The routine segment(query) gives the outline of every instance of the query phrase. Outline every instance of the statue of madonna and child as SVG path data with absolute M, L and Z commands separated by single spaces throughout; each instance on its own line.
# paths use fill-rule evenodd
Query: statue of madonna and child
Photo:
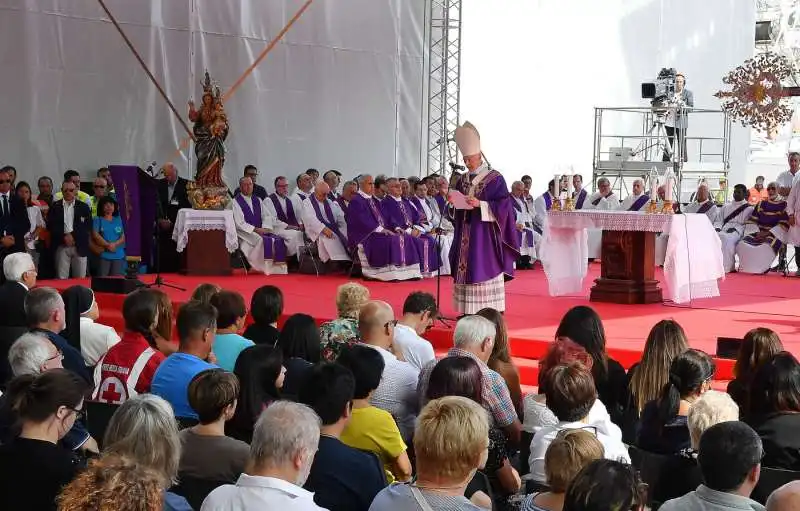
M 196 161 L 196 169 L 195 180 L 187 186 L 188 195 L 194 209 L 224 209 L 229 200 L 228 189 L 223 180 L 222 175 L 226 153 L 225 142 L 229 132 L 229 126 L 219 87 L 212 84 L 208 71 L 206 71 L 203 86 L 202 103 L 198 111 L 192 99 L 188 103 L 189 111 L 188 116 L 193 125 L 193 130 Z

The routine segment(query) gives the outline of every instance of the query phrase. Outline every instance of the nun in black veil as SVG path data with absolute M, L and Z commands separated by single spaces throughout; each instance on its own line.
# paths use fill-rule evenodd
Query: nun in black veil
M 66 328 L 61 335 L 68 340 L 70 344 L 81 352 L 87 367 L 93 367 L 107 353 L 109 349 L 120 341 L 120 337 L 113 328 L 96 322 L 101 314 L 93 290 L 84 286 L 76 285 L 68 288 L 62 294 L 65 305 L 66 319 Z

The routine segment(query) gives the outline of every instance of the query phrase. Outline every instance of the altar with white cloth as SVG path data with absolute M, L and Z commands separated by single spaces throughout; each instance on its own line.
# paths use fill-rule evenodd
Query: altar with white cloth
M 231 275 L 229 253 L 235 252 L 239 246 L 233 212 L 229 210 L 197 210 L 185 208 L 179 210 L 173 231 L 172 236 L 177 245 L 177 252 L 184 252 L 183 263 L 183 272 L 192 275 Z
M 705 214 L 661 215 L 641 212 L 588 210 L 584 211 L 549 211 L 545 221 L 540 256 L 548 280 L 550 296 L 558 296 L 581 293 L 588 263 L 587 229 L 602 229 L 603 235 L 601 278 L 597 279 L 590 298 L 594 301 L 612 301 L 616 303 L 652 303 L 661 301 L 661 290 L 655 277 L 655 234 L 661 232 L 670 233 L 664 270 L 667 298 L 679 304 L 695 299 L 719 296 L 718 280 L 725 277 L 719 237 Z

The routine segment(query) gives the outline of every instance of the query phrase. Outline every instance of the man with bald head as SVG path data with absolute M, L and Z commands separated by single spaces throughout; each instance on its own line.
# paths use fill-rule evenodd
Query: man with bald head
M 354 181 L 348 181 L 343 184 L 342 193 L 337 197 L 336 201 L 343 213 L 346 213 L 347 209 L 352 198 L 358 191 L 358 184 Z
M 267 274 L 287 274 L 287 247 L 284 239 L 276 234 L 276 219 L 271 216 L 269 210 L 260 198 L 254 195 L 254 184 L 251 177 L 243 176 L 239 181 L 239 190 L 232 203 L 233 212 L 240 248 L 254 270 Z
M 434 237 L 426 233 L 426 229 L 422 225 L 422 218 L 408 199 L 402 196 L 402 187 L 399 178 L 391 177 L 386 180 L 387 194 L 381 201 L 381 212 L 386 222 L 386 227 L 396 233 L 410 235 L 420 261 L 420 269 L 423 277 L 433 277 L 439 269 L 439 251 Z
M 632 192 L 619 206 L 618 210 L 634 212 L 643 210 L 644 206 L 649 203 L 649 197 L 644 190 L 644 183 L 643 179 L 635 179 L 632 188 Z
M 699 185 L 695 195 L 695 200 L 686 206 L 684 213 L 705 214 L 713 224 L 717 220 L 718 212 L 715 201 L 711 199 L 708 186 L 704 179 Z
M 357 252 L 364 277 L 383 281 L 421 279 L 419 258 L 411 235 L 393 231 L 388 225 L 381 211 L 380 201 L 373 196 L 375 187 L 373 176 L 366 174 L 358 176 L 359 191 L 352 198 L 345 215 L 347 226 L 347 236 L 350 250 Z
M 769 497 L 766 504 L 766 511 L 800 511 L 800 481 L 796 480 L 788 483 L 775 490 Z
M 330 186 L 323 180 L 317 182 L 313 193 L 303 203 L 302 217 L 306 233 L 312 242 L 316 243 L 320 259 L 324 264 L 331 260 L 347 262 L 350 258 L 347 252 L 347 228 L 344 215 L 336 202 L 330 199 Z
M 516 212 L 516 228 L 520 236 L 520 258 L 517 262 L 517 269 L 531 269 L 537 258 L 537 248 L 541 241 L 541 235 L 533 230 L 533 215 L 525 199 L 525 190 L 523 181 L 515 181 L 511 187 L 511 192 L 512 204 Z
M 359 330 L 361 341 L 381 354 L 386 365 L 380 382 L 371 399 L 371 404 L 390 413 L 396 421 L 405 442 L 409 442 L 412 438 L 418 405 L 417 392 L 418 370 L 408 362 L 399 359 L 394 353 L 400 351 L 394 350 L 393 343 L 395 328 L 397 324 L 392 307 L 388 303 L 381 301 L 371 301 L 363 306 L 359 314 Z
M 187 190 L 188 181 L 184 178 L 178 176 L 178 168 L 172 163 L 165 163 L 161 169 L 161 173 L 166 177 L 158 182 L 158 194 L 160 203 L 158 224 L 159 228 L 158 238 L 161 272 L 177 272 L 180 268 L 180 257 L 177 251 L 176 243 L 172 238 L 172 233 L 179 209 L 192 208 L 188 197 Z

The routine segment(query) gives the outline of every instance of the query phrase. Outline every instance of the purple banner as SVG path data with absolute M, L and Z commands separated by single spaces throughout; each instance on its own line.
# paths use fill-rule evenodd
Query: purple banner
M 153 245 L 153 233 L 156 217 L 158 196 L 157 192 L 156 181 L 135 165 L 110 165 L 109 169 L 113 180 L 125 235 L 126 255 L 127 259 L 137 259 L 146 264 L 150 265 Z

